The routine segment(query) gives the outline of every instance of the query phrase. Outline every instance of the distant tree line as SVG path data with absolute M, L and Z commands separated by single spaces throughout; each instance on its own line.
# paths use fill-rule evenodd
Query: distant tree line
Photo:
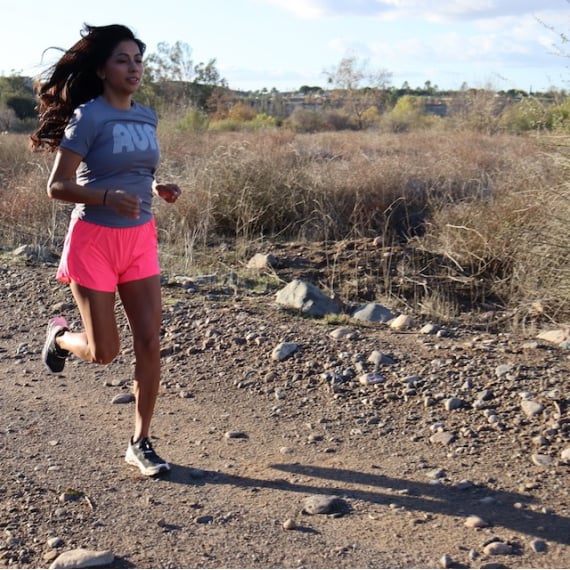
M 471 128 L 492 132 L 499 130 L 518 132 L 533 130 L 570 130 L 570 101 L 565 91 L 552 89 L 545 93 L 530 93 L 520 90 L 495 91 L 491 88 L 473 89 L 464 83 L 458 91 L 441 90 L 429 80 L 420 87 L 411 87 L 406 81 L 398 89 L 390 85 L 392 74 L 385 69 L 371 70 L 366 62 L 352 55 L 343 58 L 336 67 L 324 72 L 327 87 L 303 85 L 295 92 L 280 92 L 275 89 L 244 92 L 232 90 L 217 69 L 215 59 L 194 64 L 190 47 L 181 41 L 174 44 L 160 43 L 156 53 L 148 54 L 145 60 L 145 75 L 136 99 L 155 108 L 160 114 L 178 117 L 180 129 L 197 130 L 210 128 L 229 129 L 287 126 L 299 131 L 354 129 L 358 130 L 380 126 L 396 132 L 432 126 L 435 120 L 433 116 L 443 117 L 452 115 Z M 26 131 L 31 129 L 37 120 L 32 78 L 17 75 L 0 77 L 0 131 Z

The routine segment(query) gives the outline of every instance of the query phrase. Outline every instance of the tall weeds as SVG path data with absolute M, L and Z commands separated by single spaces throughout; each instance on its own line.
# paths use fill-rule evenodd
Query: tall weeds
M 165 124 L 159 133 L 163 158 L 157 177 L 179 183 L 184 193 L 175 207 L 156 201 L 156 214 L 164 256 L 186 272 L 197 268 L 208 246 L 226 239 L 243 245 L 239 251 L 244 257 L 265 241 L 292 241 L 332 242 L 344 240 L 380 238 L 386 247 L 396 244 L 415 251 L 399 269 L 402 282 L 417 283 L 414 302 L 425 305 L 458 304 L 451 291 L 459 288 L 466 303 L 494 302 L 506 307 L 535 306 L 538 299 L 553 321 L 569 317 L 568 232 L 570 218 L 569 191 L 566 180 L 570 163 L 565 147 L 546 147 L 541 140 L 503 135 L 492 136 L 469 131 L 449 132 L 438 130 L 394 134 L 375 132 L 339 132 L 300 135 L 289 131 L 184 133 Z M 5 247 L 29 243 L 60 247 L 67 225 L 69 206 L 51 203 L 44 190 L 52 157 L 28 152 L 25 135 L 0 136 L 0 233 Z M 374 284 L 382 280 L 384 289 L 397 285 L 387 265 L 366 280 Z

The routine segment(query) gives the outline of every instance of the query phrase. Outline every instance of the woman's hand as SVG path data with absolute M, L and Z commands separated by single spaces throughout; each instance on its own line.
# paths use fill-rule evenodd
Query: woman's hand
M 153 187 L 154 193 L 164 200 L 169 203 L 173 203 L 177 200 L 181 193 L 181 190 L 178 185 L 170 183 L 155 183 Z
M 119 214 L 128 217 L 138 219 L 140 216 L 140 212 L 141 200 L 137 195 L 129 193 L 123 190 L 117 189 L 119 190 L 109 190 L 106 196 L 105 203 L 108 206 L 112 208 Z

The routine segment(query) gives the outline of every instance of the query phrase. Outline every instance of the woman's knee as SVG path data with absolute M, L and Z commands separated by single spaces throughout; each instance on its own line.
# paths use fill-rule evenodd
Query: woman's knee
M 157 331 L 157 333 L 150 333 L 142 335 L 134 335 L 133 340 L 134 348 L 136 355 L 148 355 L 155 354 L 160 352 L 160 335 Z

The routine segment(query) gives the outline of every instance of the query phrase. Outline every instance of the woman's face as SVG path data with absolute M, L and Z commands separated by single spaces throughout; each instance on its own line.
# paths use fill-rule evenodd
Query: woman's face
M 119 43 L 113 51 L 101 70 L 100 76 L 103 81 L 105 90 L 109 90 L 118 95 L 132 95 L 138 88 L 142 79 L 143 71 L 142 55 L 136 42 L 130 40 L 126 40 Z

